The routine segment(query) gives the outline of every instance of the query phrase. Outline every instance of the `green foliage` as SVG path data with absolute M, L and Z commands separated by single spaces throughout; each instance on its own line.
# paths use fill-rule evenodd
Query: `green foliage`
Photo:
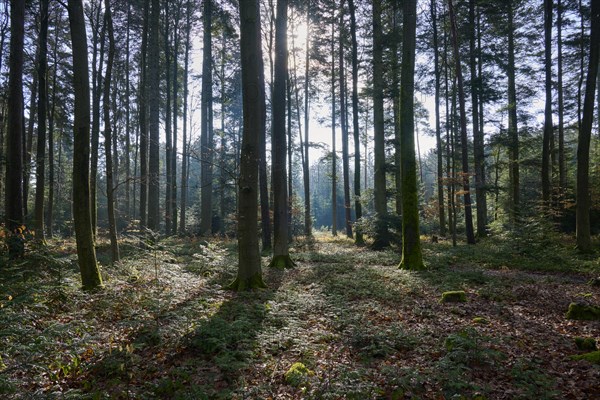
M 600 351 L 592 351 L 594 352 L 585 353 L 585 354 L 570 356 L 574 360 L 583 360 L 587 361 L 591 363 L 600 365 Z
M 407 334 L 401 325 L 395 324 L 386 327 L 370 325 L 367 321 L 363 322 L 357 321 L 353 327 L 350 336 L 350 344 L 357 349 L 362 359 L 384 358 L 397 352 L 412 350 L 417 344 L 417 340 L 414 336 Z
M 309 376 L 314 375 L 314 372 L 308 369 L 304 364 L 300 362 L 296 362 L 290 367 L 284 375 L 284 380 L 290 385 L 296 387 L 307 384 Z
M 595 338 L 589 337 L 584 338 L 582 337 L 574 337 L 574 342 L 578 350 L 587 351 L 593 351 L 598 350 L 597 347 Z
M 516 362 L 511 371 L 511 375 L 515 382 L 515 386 L 520 390 L 520 394 L 516 398 L 525 400 L 528 399 L 554 399 L 559 398 L 559 394 L 556 389 L 556 383 L 552 377 L 546 374 L 543 370 L 543 366 L 537 363 L 527 359 L 521 359 Z

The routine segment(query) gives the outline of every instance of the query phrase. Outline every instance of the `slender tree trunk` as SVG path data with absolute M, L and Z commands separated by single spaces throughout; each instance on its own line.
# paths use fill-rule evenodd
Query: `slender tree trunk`
M 261 122 L 261 128 L 259 132 L 259 179 L 260 201 L 261 214 L 262 252 L 268 252 L 272 250 L 272 235 L 271 220 L 269 198 L 269 193 L 267 167 L 266 140 L 266 107 L 262 109 Z M 264 73 L 259 76 L 260 83 L 264 89 L 265 84 L 264 79 Z M 259 63 L 263 65 L 262 58 Z
M 417 19 L 416 0 L 403 0 L 403 37 L 400 104 L 401 114 L 401 160 L 403 216 L 402 233 L 402 259 L 399 267 L 403 269 L 415 270 L 424 269 L 421 249 L 419 225 L 418 194 L 416 171 L 415 146 L 414 139 L 414 79 L 416 44 L 416 23 Z
M 191 44 L 192 14 L 192 5 L 191 0 L 187 0 L 186 9 L 186 34 L 185 45 L 184 66 L 183 89 L 183 113 L 182 117 L 183 121 L 182 154 L 181 190 L 180 201 L 180 210 L 179 233 L 184 234 L 186 230 L 187 187 L 187 171 L 188 167 L 187 162 L 187 157 L 188 149 L 186 145 L 188 139 L 187 136 L 187 129 L 188 125 L 187 121 L 188 107 L 188 101 L 189 89 L 188 85 L 189 63 L 189 56 Z
M 92 59 L 92 110 L 91 143 L 90 187 L 91 199 L 92 228 L 95 237 L 97 233 L 97 187 L 98 167 L 99 145 L 100 119 L 100 106 L 102 90 L 102 70 L 104 59 L 106 26 L 101 21 L 100 14 L 101 16 L 102 1 L 100 0 L 96 4 L 96 12 L 94 15 L 94 22 L 96 34 L 92 46 L 93 50 Z M 101 45 L 98 51 L 98 43 Z
M 591 3 L 591 21 L 590 40 L 589 59 L 583 108 L 582 129 L 579 133 L 578 137 L 577 158 L 577 193 L 576 216 L 576 227 L 577 247 L 580 252 L 592 252 L 590 217 L 591 200 L 590 198 L 589 175 L 590 147 L 594 108 L 594 97 L 596 89 L 596 82 L 600 61 L 600 1 L 593 0 Z
M 173 22 L 170 18 L 170 1 L 166 1 L 164 7 L 164 42 L 165 64 L 164 70 L 166 85 L 165 123 L 165 181 L 165 231 L 168 236 L 172 229 L 172 222 L 173 216 L 171 199 L 172 181 L 172 145 L 172 122 L 171 115 L 172 109 L 171 104 L 172 98 L 171 83 L 171 49 L 170 26 Z
M 542 184 L 542 199 L 545 207 L 549 206 L 551 187 L 551 167 L 550 162 L 551 142 L 551 138 L 553 134 L 552 109 L 552 26 L 553 18 L 552 16 L 553 0 L 544 0 L 544 12 L 545 54 L 545 101 L 544 124 L 542 156 L 541 178 Z
M 438 36 L 437 13 L 437 7 L 436 0 L 431 0 L 431 15 L 433 27 L 434 68 L 435 82 L 435 122 L 437 165 L 437 181 L 438 203 L 438 213 L 440 229 L 440 235 L 446 236 L 446 227 L 444 194 L 443 175 L 443 154 L 441 134 L 440 115 L 440 80 L 439 57 Z
M 457 83 L 459 105 L 460 121 L 460 132 L 462 160 L 462 177 L 465 219 L 465 226 L 467 239 L 467 243 L 474 244 L 475 240 L 473 228 L 469 176 L 467 128 L 464 87 L 460 57 L 457 28 L 452 1 L 448 0 L 449 10 L 451 37 L 452 41 Z
M 480 125 L 479 108 L 479 104 L 481 93 L 481 77 L 477 75 L 476 44 L 476 19 L 475 0 L 469 0 L 469 39 L 470 61 L 471 89 L 472 111 L 473 136 L 474 146 L 475 185 L 476 203 L 477 227 L 477 237 L 483 237 L 487 236 L 487 209 L 485 173 L 484 134 Z
M 287 268 L 295 265 L 289 256 L 288 238 L 289 234 L 288 215 L 289 200 L 288 195 L 286 163 L 286 86 L 288 70 L 287 21 L 287 13 L 288 5 L 287 0 L 277 0 L 277 7 L 275 37 L 275 53 L 274 76 L 272 103 L 272 157 L 274 225 L 274 237 L 273 258 L 269 266 L 277 268 Z
M 6 180 L 4 210 L 6 226 L 12 233 L 23 224 L 23 142 L 23 87 L 24 33 L 25 5 L 23 1 L 11 0 L 10 4 L 11 38 L 10 42 L 8 116 Z M 22 255 L 22 250 L 11 247 L 9 253 L 11 257 L 17 257 Z
M 567 187 L 567 182 L 565 156 L 564 139 L 564 102 L 563 79 L 563 54 L 562 27 L 563 23 L 562 16 L 563 13 L 562 0 L 558 0 L 557 5 L 557 43 L 558 47 L 557 62 L 557 80 L 558 102 L 558 154 L 559 176 L 559 186 L 560 194 L 564 196 L 564 192 Z
M 346 235 L 349 239 L 353 237 L 352 226 L 350 189 L 349 166 L 349 136 L 347 120 L 347 103 L 346 99 L 347 95 L 344 53 L 345 52 L 343 30 L 344 32 L 344 0 L 341 0 L 340 6 L 339 25 L 339 35 L 338 39 L 339 49 L 339 73 L 340 95 L 340 113 L 341 125 L 342 147 L 342 168 L 344 196 L 345 225 Z
M 356 221 L 359 221 L 362 216 L 361 191 L 361 177 L 360 172 L 361 168 L 360 145 L 358 94 L 358 47 L 356 35 L 356 12 L 354 0 L 349 0 L 351 23 L 350 27 L 352 42 L 352 88 L 353 128 L 354 150 L 354 195 L 355 199 L 354 204 Z M 362 231 L 359 227 L 355 227 L 355 244 L 359 246 L 364 246 L 364 241 Z
M 132 150 L 131 143 L 131 120 L 130 116 L 131 114 L 130 99 L 131 95 L 130 84 L 130 78 L 129 73 L 125 73 L 125 120 L 126 118 L 125 146 L 125 212 L 129 220 L 132 216 L 131 199 L 131 162 L 130 151 Z M 130 70 L 130 35 L 131 13 L 131 3 L 128 2 L 127 7 L 126 37 L 125 62 L 125 70 L 126 72 Z
M 108 55 L 103 90 L 104 137 L 104 143 L 106 163 L 107 204 L 109 231 L 111 246 L 111 255 L 113 263 L 117 263 L 120 259 L 116 225 L 114 192 L 115 188 L 114 181 L 113 156 L 111 147 L 113 134 L 112 132 L 110 110 L 110 90 L 112 78 L 112 72 L 114 60 L 115 46 L 112 17 L 110 6 L 110 0 L 105 0 L 105 25 L 108 33 L 109 43 Z
M 201 128 L 201 205 L 200 228 L 202 235 L 210 235 L 212 224 L 212 154 L 213 150 L 212 137 L 212 37 L 211 28 L 212 30 L 212 0 L 204 0 L 204 14 L 203 21 L 204 25 L 203 38 L 203 62 L 202 85 L 202 105 Z
M 22 196 L 23 200 L 23 211 L 24 217 L 27 217 L 29 213 L 28 207 L 29 193 L 29 189 L 31 170 L 32 152 L 35 121 L 35 116 L 37 113 L 37 98 L 39 85 L 38 82 L 38 76 L 35 72 L 32 79 L 29 111 L 28 126 L 27 130 L 22 138 L 23 143 L 22 144 L 23 151 L 22 155 L 23 159 L 22 163 L 23 167 L 22 172 L 22 188 L 23 192 Z M 35 65 L 39 65 L 39 48 L 36 49 Z
M 335 89 L 336 85 L 335 62 L 335 6 L 333 10 L 331 33 L 331 108 L 332 144 L 332 168 L 331 172 L 332 186 L 332 198 L 331 202 L 332 210 L 332 235 L 337 237 L 337 164 L 336 141 L 336 96 Z
M 238 211 L 238 252 L 239 260 L 237 278 L 228 288 L 240 291 L 265 286 L 262 279 L 261 261 L 259 248 L 257 215 L 258 205 L 258 168 L 260 131 L 264 126 L 260 118 L 265 111 L 264 92 L 260 77 L 264 72 L 262 62 L 260 11 L 258 0 L 240 0 L 241 38 L 242 82 L 244 123 L 242 150 L 240 162 L 239 194 Z
M 37 238 L 43 242 L 45 240 L 44 231 L 44 222 L 45 176 L 46 138 L 47 96 L 47 85 L 46 81 L 47 69 L 47 45 L 49 14 L 48 10 L 49 0 L 40 0 L 40 28 L 38 50 L 39 48 L 39 55 L 37 68 L 39 91 L 38 100 L 38 132 L 36 158 L 36 184 L 35 207 L 35 228 L 37 232 Z
M 399 9 L 400 3 L 396 1 L 391 3 L 393 4 L 393 29 L 394 37 L 391 41 L 392 83 L 392 94 L 394 122 L 394 155 L 395 169 L 394 173 L 396 194 L 395 192 L 395 210 L 397 216 L 402 216 L 402 191 L 400 135 L 401 135 L 400 98 L 400 72 L 401 68 L 399 58 L 399 48 L 402 42 L 399 17 L 400 13 Z M 380 180 L 380 187 L 387 192 L 386 184 L 385 167 L 385 137 L 382 136 L 377 144 L 377 139 L 375 139 L 376 146 L 380 147 L 379 163 L 375 159 L 375 168 L 377 171 L 377 165 L 382 163 L 383 173 L 379 178 L 375 175 L 375 180 Z M 378 114 L 380 114 L 380 132 L 383 132 L 383 110 L 383 104 L 380 104 Z M 383 68 L 381 66 L 377 75 L 383 75 Z M 374 75 L 374 79 L 382 81 L 383 76 L 376 78 Z M 378 84 L 383 88 L 383 81 Z M 377 100 L 382 103 L 383 99 Z M 380 31 L 379 36 L 383 35 Z M 374 96 L 383 96 L 378 94 Z M 378 55 L 379 59 L 383 58 Z M 387 195 L 385 201 L 387 202 Z M 384 135 L 384 133 L 379 134 Z
M 509 157 L 510 195 L 511 201 L 509 213 L 510 219 L 513 224 L 518 221 L 520 212 L 520 184 L 519 151 L 519 137 L 517 123 L 517 108 L 516 87 L 514 31 L 513 16 L 514 12 L 513 5 L 513 0 L 509 0 L 507 13 L 508 15 L 507 29 L 508 35 L 508 62 L 507 66 L 508 86 L 508 121 L 509 151 Z
M 160 92 L 159 53 L 159 42 L 160 4 L 159 0 L 152 0 L 149 28 L 148 59 L 148 74 L 147 78 L 148 82 L 149 124 L 148 123 L 149 139 L 148 168 L 148 216 L 147 227 L 154 231 L 158 231 L 160 227 L 159 187 L 159 142 Z
M 148 134 L 149 122 L 147 113 L 148 109 L 148 96 L 149 92 L 147 63 L 148 47 L 150 4 L 150 0 L 145 0 L 144 7 L 144 19 L 142 36 L 140 70 L 139 95 L 139 142 L 140 164 L 140 227 L 145 228 L 148 224 L 148 216 L 147 212 L 149 179 L 148 174 L 148 145 L 149 139 Z
M 302 151 L 304 152 L 303 163 L 304 202 L 304 219 L 305 233 L 306 237 L 312 237 L 311 197 L 310 192 L 310 175 L 309 152 L 309 119 L 310 75 L 310 52 L 311 44 L 310 40 L 311 28 L 310 22 L 311 4 L 310 0 L 308 0 L 307 6 L 306 23 L 306 45 L 305 52 L 306 56 L 305 61 L 304 101 L 304 120 L 305 130 L 304 147 Z
M 174 235 L 178 233 L 177 226 L 177 153 L 178 131 L 178 95 L 179 91 L 178 72 L 178 61 L 180 33 L 179 29 L 181 14 L 181 2 L 176 3 L 176 11 L 174 29 L 174 41 L 173 64 L 173 135 L 171 161 L 171 192 L 170 204 L 172 224 L 170 234 Z
M 73 213 L 79 266 L 82 278 L 82 285 L 84 290 L 92 290 L 102 286 L 102 280 L 96 259 L 92 226 L 90 204 L 89 170 L 90 142 L 90 97 L 86 31 L 82 0 L 68 0 L 68 8 L 71 34 L 73 61 L 73 71 L 75 102 L 74 117 L 73 172 Z

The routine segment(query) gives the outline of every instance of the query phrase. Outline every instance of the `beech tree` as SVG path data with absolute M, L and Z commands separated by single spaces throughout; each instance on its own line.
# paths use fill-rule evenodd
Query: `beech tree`
M 239 291 L 265 287 L 262 277 L 261 261 L 258 236 L 258 170 L 260 130 L 264 128 L 261 118 L 264 112 L 265 103 L 264 96 L 264 79 L 260 79 L 264 72 L 263 67 L 261 41 L 260 9 L 258 0 L 240 0 L 239 4 L 241 25 L 240 30 L 240 40 L 242 75 L 243 109 L 243 133 L 240 164 L 238 212 L 238 253 L 239 261 L 236 279 L 227 287 Z

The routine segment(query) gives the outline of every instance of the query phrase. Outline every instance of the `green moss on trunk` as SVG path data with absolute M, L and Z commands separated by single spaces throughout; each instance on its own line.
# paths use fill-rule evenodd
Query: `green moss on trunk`
M 274 268 L 284 270 L 282 269 L 292 268 L 296 267 L 296 266 L 295 262 L 291 259 L 289 255 L 276 255 L 278 256 L 273 256 L 272 260 L 268 266 L 270 268 Z
M 249 290 L 265 288 L 267 287 L 264 282 L 261 274 L 256 274 L 252 276 L 245 279 L 238 277 L 230 284 L 225 287 L 225 289 L 239 292 L 244 291 L 249 291 Z

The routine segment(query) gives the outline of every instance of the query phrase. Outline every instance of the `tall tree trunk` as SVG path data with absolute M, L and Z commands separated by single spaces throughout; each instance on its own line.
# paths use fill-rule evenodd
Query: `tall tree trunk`
M 40 23 L 39 42 L 38 46 L 39 52 L 39 56 L 37 68 L 38 80 L 38 105 L 37 109 L 38 113 L 38 132 L 36 158 L 36 181 L 35 212 L 35 228 L 37 232 L 37 238 L 42 241 L 45 241 L 44 230 L 44 220 L 45 178 L 46 134 L 47 127 L 46 122 L 47 105 L 48 101 L 47 96 L 47 85 L 46 81 L 47 67 L 47 44 L 49 17 L 48 7 L 49 5 L 49 0 L 40 0 Z
M 400 2 L 394 1 L 393 3 L 393 31 L 394 37 L 391 41 L 391 61 L 392 65 L 391 69 L 392 77 L 392 105 L 394 120 L 394 158 L 395 166 L 394 171 L 395 187 L 396 191 L 395 196 L 395 211 L 397 216 L 402 216 L 402 189 L 400 135 L 401 135 L 400 84 L 400 75 L 401 67 L 399 59 L 400 46 L 402 42 L 399 17 L 401 15 L 399 10 Z M 381 179 L 381 187 L 386 189 L 385 184 L 386 179 L 385 172 L 385 137 L 383 136 L 378 140 L 383 141 L 375 146 L 381 146 L 380 164 L 382 161 L 383 174 L 379 179 Z M 374 77 L 374 81 L 383 79 Z M 380 131 L 383 132 L 384 127 L 380 127 Z M 379 107 L 383 110 L 383 104 Z M 377 160 L 374 165 L 378 165 Z M 382 68 L 379 74 L 382 74 Z M 379 83 L 382 87 L 383 83 Z
M 93 50 L 92 59 L 92 116 L 91 135 L 90 186 L 91 200 L 92 228 L 95 237 L 97 233 L 97 187 L 98 167 L 99 145 L 100 119 L 100 106 L 102 91 L 102 70 L 104 59 L 106 26 L 101 21 L 100 14 L 101 16 L 102 1 L 98 0 L 93 18 L 94 24 L 91 31 L 95 31 L 94 40 L 92 46 Z M 98 50 L 98 44 L 100 44 L 100 48 Z
M 200 230 L 202 235 L 210 235 L 212 224 L 212 158 L 213 154 L 212 131 L 212 25 L 212 0 L 204 0 L 204 8 L 203 55 L 202 90 L 201 142 L 201 205 Z
M 174 29 L 174 41 L 173 64 L 173 110 L 172 114 L 173 120 L 173 135 L 171 161 L 171 187 L 170 191 L 171 195 L 170 202 L 171 216 L 172 222 L 170 234 L 177 235 L 177 153 L 178 131 L 178 95 L 179 91 L 178 72 L 178 61 L 180 33 L 179 27 L 180 23 L 182 2 L 177 2 Z
M 552 109 L 552 18 L 553 0 L 544 0 L 544 16 L 545 58 L 545 101 L 544 124 L 543 139 L 541 176 L 542 186 L 542 200 L 545 207 L 549 206 L 551 187 L 551 170 L 550 166 L 551 138 L 553 134 Z
M 148 216 L 147 227 L 154 231 L 158 231 L 160 227 L 159 184 L 159 137 L 160 97 L 159 48 L 160 4 L 159 0 L 152 0 L 149 28 L 148 59 L 148 86 L 149 120 L 148 128 L 149 132 L 148 175 Z
M 360 145 L 358 94 L 358 47 L 356 35 L 356 12 L 354 0 L 349 0 L 351 23 L 350 27 L 352 43 L 352 88 L 353 128 L 354 150 L 354 195 L 355 199 L 354 204 L 356 222 L 362 217 L 361 190 L 361 177 L 360 172 L 361 168 Z M 359 227 L 355 227 L 355 244 L 359 246 L 365 245 L 362 231 Z
M 464 195 L 463 196 L 464 201 L 465 225 L 467 239 L 467 243 L 471 244 L 475 244 L 475 238 L 473 230 L 472 213 L 469 177 L 468 154 L 467 125 L 466 114 L 464 87 L 460 57 L 457 28 L 452 0 L 448 0 L 449 10 L 451 36 L 456 73 L 458 94 L 460 119 L 460 132 L 462 160 L 462 183 Z
M 269 198 L 269 192 L 267 168 L 266 139 L 266 107 L 262 109 L 263 114 L 261 116 L 261 128 L 259 132 L 259 179 L 260 201 L 261 215 L 262 251 L 265 252 L 271 251 L 272 247 L 272 235 L 271 220 Z M 259 83 L 264 89 L 265 85 L 264 78 L 264 73 L 259 76 Z M 259 61 L 262 69 L 263 63 L 262 59 Z
M 126 125 L 125 140 L 125 213 L 130 220 L 132 216 L 131 201 L 131 162 L 130 151 L 132 150 L 131 143 L 131 115 L 130 98 L 131 94 L 130 87 L 130 78 L 129 73 L 125 73 L 125 120 Z M 127 2 L 126 40 L 125 59 L 125 70 L 126 72 L 130 70 L 130 35 L 131 13 L 131 3 Z
M 559 184 L 560 194 L 563 195 L 567 185 L 564 142 L 564 102 L 563 79 L 563 70 L 562 27 L 563 23 L 562 16 L 563 11 L 562 0 L 558 0 L 557 5 L 557 42 L 558 46 L 557 63 L 557 80 L 558 102 L 558 154 L 559 176 Z
M 310 40 L 311 28 L 310 22 L 311 4 L 310 0 L 308 0 L 307 6 L 306 23 L 305 73 L 304 90 L 304 118 L 305 132 L 303 154 L 303 172 L 304 194 L 304 224 L 306 237 L 312 237 L 311 197 L 310 192 L 310 175 L 309 152 L 309 124 L 310 118 L 309 116 L 310 78 L 309 74 L 310 70 L 310 54 L 311 44 Z
M 578 136 L 577 159 L 577 193 L 576 216 L 576 227 L 577 247 L 580 252 L 592 252 L 590 220 L 590 212 L 591 202 L 590 198 L 589 175 L 590 147 L 594 108 L 594 98 L 596 87 L 596 81 L 600 62 L 600 1 L 593 0 L 591 3 L 591 23 L 590 38 L 589 61 L 586 82 L 585 95 L 583 107 L 582 128 Z
M 25 2 L 17 0 L 10 0 L 11 37 L 10 44 L 9 69 L 8 124 L 7 137 L 7 149 L 6 180 L 4 210 L 6 226 L 11 232 L 23 224 L 23 136 L 23 78 Z M 8 252 L 12 258 L 22 255 L 22 250 L 11 247 Z
M 55 187 L 55 170 L 54 153 L 55 149 L 54 136 L 54 120 L 56 112 L 57 94 L 57 80 L 58 60 L 57 56 L 59 43 L 58 34 L 56 34 L 54 39 L 53 50 L 53 57 L 54 63 L 52 75 L 52 93 L 51 91 L 52 104 L 48 113 L 48 166 L 49 170 L 48 177 L 48 198 L 46 208 L 45 207 L 46 215 L 45 227 L 49 237 L 53 237 L 54 209 Z M 62 18 L 61 13 L 57 14 L 56 27 L 56 32 L 58 32 L 62 24 Z
M 243 139 L 240 163 L 238 215 L 238 252 L 239 260 L 237 276 L 229 288 L 240 291 L 265 286 L 262 278 L 261 261 L 259 248 L 257 215 L 258 205 L 258 168 L 260 131 L 264 126 L 261 120 L 265 106 L 264 85 L 261 86 L 260 76 L 264 73 L 262 62 L 260 9 L 258 0 L 240 0 L 239 5 L 240 9 L 241 29 L 240 39 L 242 75 L 243 111 Z
M 147 67 L 149 19 L 150 11 L 150 0 L 145 0 L 144 5 L 144 17 L 140 55 L 141 59 L 140 64 L 139 97 L 139 142 L 140 164 L 140 226 L 144 229 L 148 224 L 148 216 L 147 212 L 149 179 L 148 175 L 148 141 L 149 143 L 148 130 L 149 126 L 148 122 L 148 71 Z
M 287 0 L 277 0 L 277 6 L 275 36 L 275 53 L 274 76 L 272 103 L 272 154 L 274 237 L 273 258 L 269 266 L 277 268 L 291 268 L 294 264 L 289 255 L 288 238 L 289 234 L 288 217 L 288 211 L 289 203 L 287 182 L 286 159 L 286 83 L 288 71 L 287 22 Z
M 339 25 L 339 35 L 338 39 L 339 45 L 339 73 L 340 95 L 340 113 L 341 127 L 342 149 L 342 169 L 343 179 L 344 201 L 345 228 L 347 238 L 353 238 L 352 226 L 350 188 L 349 167 L 349 136 L 347 120 L 347 103 L 346 99 L 347 95 L 346 79 L 344 53 L 344 37 L 343 33 L 344 29 L 344 0 L 341 0 L 340 6 Z
M 34 72 L 31 86 L 30 87 L 30 99 L 28 125 L 27 130 L 22 137 L 23 159 L 22 163 L 23 167 L 22 171 L 23 209 L 24 217 L 27 217 L 29 213 L 28 207 L 29 193 L 29 189 L 31 170 L 32 152 L 35 121 L 35 116 L 37 113 L 37 97 L 39 85 L 38 84 L 38 75 Z M 39 48 L 36 48 L 35 65 L 39 65 Z
M 438 36 L 437 13 L 437 7 L 436 0 L 431 0 L 431 15 L 433 27 L 433 39 L 434 61 L 435 89 L 435 126 L 436 142 L 437 164 L 437 181 L 438 203 L 438 213 L 440 229 L 440 235 L 446 236 L 446 227 L 443 178 L 443 154 L 441 134 L 440 115 L 440 108 L 439 104 L 440 98 L 440 74 Z
M 416 39 L 416 23 L 417 17 L 416 0 L 404 0 L 402 7 L 403 13 L 403 37 L 400 105 L 401 113 L 401 160 L 403 216 L 402 233 L 402 259 L 399 267 L 403 269 L 416 270 L 424 268 L 421 248 L 419 226 L 418 193 L 416 169 L 414 134 L 414 82 Z
M 173 213 L 171 208 L 172 172 L 172 163 L 171 159 L 172 155 L 172 126 L 171 111 L 172 113 L 171 103 L 172 99 L 171 94 L 171 51 L 170 26 L 172 22 L 170 18 L 170 1 L 166 1 L 164 5 L 164 36 L 165 70 L 166 92 L 165 119 L 165 179 L 165 230 L 166 234 L 170 235 Z
M 487 210 L 485 172 L 484 133 L 480 125 L 479 108 L 479 104 L 481 93 L 481 77 L 477 75 L 476 44 L 476 37 L 475 0 L 469 0 L 469 42 L 470 62 L 471 88 L 472 112 L 473 135 L 474 149 L 475 183 L 476 204 L 477 226 L 477 237 L 483 237 L 487 236 Z M 480 58 L 479 63 L 482 62 Z
M 385 145 L 384 116 L 383 79 L 383 37 L 381 16 L 382 8 L 381 0 L 373 0 L 373 110 L 374 132 L 374 203 L 376 223 L 373 243 L 371 247 L 375 250 L 380 250 L 390 246 L 387 218 L 387 199 Z M 394 74 L 393 79 L 397 80 L 397 51 L 391 57 L 396 60 L 392 66 Z M 394 114 L 398 116 L 397 94 L 394 98 Z M 397 50 L 397 43 L 398 35 L 394 35 L 393 42 Z M 395 82 L 392 90 L 396 93 L 399 87 Z M 394 32 L 398 31 L 395 23 Z M 397 135 L 396 140 L 400 140 Z
M 508 86 L 508 124 L 509 148 L 509 157 L 510 195 L 511 201 L 509 213 L 510 219 L 513 224 L 518 221 L 520 212 L 520 179 L 519 156 L 519 136 L 517 124 L 517 111 L 515 57 L 514 30 L 513 17 L 514 13 L 513 0 L 509 0 L 507 13 L 508 19 L 507 25 L 508 39 L 508 62 L 507 66 Z
M 92 290 L 102 286 L 102 280 L 96 258 L 92 226 L 90 204 L 89 170 L 90 142 L 90 96 L 86 31 L 82 0 L 68 0 L 68 9 L 70 25 L 72 46 L 74 90 L 75 98 L 74 123 L 73 166 L 73 213 L 79 266 L 82 278 L 82 285 L 84 290 Z
M 335 89 L 336 85 L 335 62 L 335 6 L 332 9 L 333 16 L 332 16 L 331 39 L 331 110 L 332 142 L 332 168 L 331 172 L 332 186 L 332 198 L 331 202 L 332 212 L 332 235 L 337 237 L 337 164 L 336 141 L 336 94 Z
M 187 125 L 188 101 L 189 89 L 188 85 L 189 63 L 189 56 L 191 45 L 192 13 L 192 5 L 191 0 L 187 0 L 186 9 L 186 34 L 185 45 L 184 66 L 183 89 L 183 116 L 182 161 L 181 184 L 180 207 L 180 212 L 179 233 L 182 234 L 186 232 L 186 218 L 187 196 L 187 171 L 188 167 L 187 162 L 187 155 L 188 149 L 186 145 L 188 139 L 187 136 Z

